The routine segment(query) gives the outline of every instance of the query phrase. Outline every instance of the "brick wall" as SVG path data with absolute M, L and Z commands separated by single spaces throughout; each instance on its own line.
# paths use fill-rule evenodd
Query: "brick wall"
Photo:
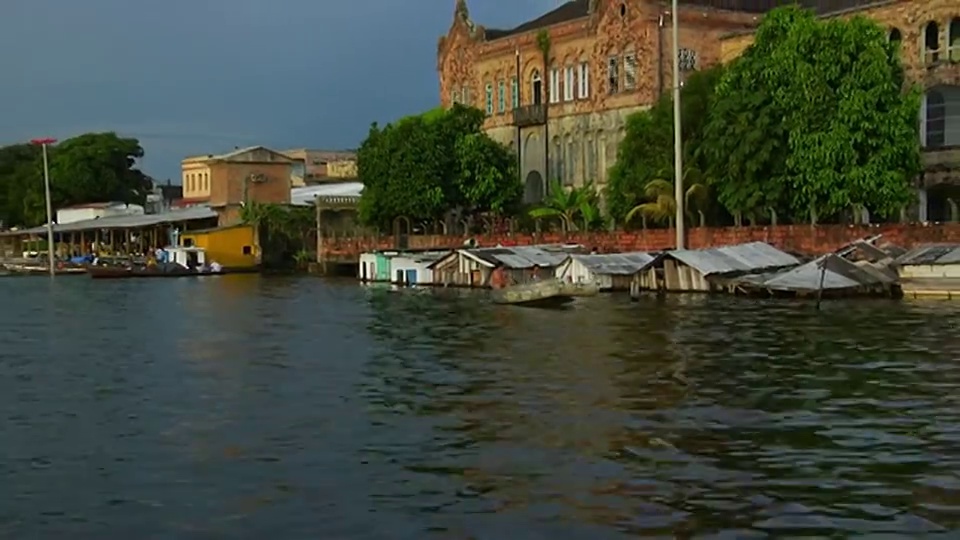
M 688 231 L 687 248 L 707 248 L 756 241 L 767 242 L 784 250 L 807 255 L 814 255 L 835 250 L 852 241 L 875 234 L 883 234 L 885 241 L 907 248 L 930 243 L 960 243 L 960 224 L 910 225 L 895 224 L 878 226 L 854 226 L 828 225 L 813 227 L 806 225 L 790 225 L 767 227 L 694 228 Z M 574 233 L 566 235 L 557 233 L 533 234 L 510 234 L 470 237 L 475 239 L 480 247 L 528 245 L 547 243 L 577 243 L 602 252 L 651 251 L 669 249 L 674 247 L 674 232 L 671 228 L 640 231 L 621 231 L 610 233 Z M 356 262 L 360 254 L 367 251 L 397 249 L 397 244 L 393 236 L 374 237 L 345 237 L 323 238 L 321 259 L 329 261 Z M 448 249 L 462 247 L 467 237 L 430 235 L 408 236 L 407 245 L 408 249 Z

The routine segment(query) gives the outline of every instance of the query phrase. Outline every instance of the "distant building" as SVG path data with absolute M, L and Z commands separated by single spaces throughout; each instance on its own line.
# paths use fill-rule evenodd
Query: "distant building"
M 262 146 L 254 146 L 235 150 L 225 154 L 188 157 L 182 161 L 183 199 L 176 205 L 208 204 L 219 212 L 221 225 L 231 225 L 239 222 L 239 210 L 246 202 L 275 203 L 288 204 L 290 200 L 291 178 L 293 169 L 302 165 L 302 161 Z
M 145 214 L 145 210 L 143 206 L 132 204 L 128 204 L 121 202 L 101 202 L 97 203 L 80 204 L 58 209 L 56 213 L 56 223 L 63 225 L 69 223 L 113 217 Z
M 356 151 L 340 150 L 342 151 L 309 149 L 304 148 L 285 150 L 282 153 L 305 164 L 302 168 L 294 168 L 291 178 L 293 187 L 298 187 L 323 183 L 351 181 L 357 178 Z
M 165 184 L 159 184 L 155 183 L 151 192 L 147 194 L 144 209 L 147 214 L 160 214 L 168 211 L 173 207 L 175 202 L 183 198 L 183 187 L 179 185 L 175 185 L 168 179 Z

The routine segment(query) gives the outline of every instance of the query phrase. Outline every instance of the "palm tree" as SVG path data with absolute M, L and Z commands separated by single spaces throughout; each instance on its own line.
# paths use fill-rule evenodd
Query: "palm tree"
M 576 217 L 583 211 L 583 207 L 592 202 L 591 196 L 596 196 L 589 184 L 581 188 L 564 189 L 559 181 L 553 181 L 548 196 L 539 207 L 530 210 L 529 215 L 536 219 L 559 217 L 564 232 L 577 230 Z
M 639 204 L 630 210 L 625 217 L 626 224 L 639 214 L 644 219 L 659 223 L 666 222 L 672 228 L 676 213 L 676 203 L 674 183 L 662 178 L 656 178 L 647 183 L 644 189 L 644 195 L 649 202 Z M 684 183 L 686 187 L 684 194 L 685 212 L 688 218 L 692 218 L 694 214 L 692 208 L 696 206 L 696 212 L 699 216 L 700 227 L 705 225 L 705 217 L 703 210 L 709 193 L 707 186 L 699 181 L 700 172 L 695 169 L 691 168 L 684 172 Z M 661 173 L 660 177 L 667 176 Z M 693 182 L 687 182 L 688 178 Z

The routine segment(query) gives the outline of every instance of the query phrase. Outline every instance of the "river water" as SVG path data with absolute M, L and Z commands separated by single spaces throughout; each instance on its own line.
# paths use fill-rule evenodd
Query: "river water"
M 810 304 L 699 296 L 650 297 L 635 303 L 616 295 L 579 300 L 571 309 L 551 311 L 489 305 L 482 294 L 459 291 L 398 291 L 306 278 L 229 277 L 186 280 L 93 281 L 82 277 L 5 279 L 0 286 L 0 497 L 0 538 L 511 539 L 605 539 L 638 537 L 783 538 L 795 535 L 844 537 L 870 533 L 934 537 L 960 528 L 960 303 L 943 301 L 829 302 L 817 313 Z

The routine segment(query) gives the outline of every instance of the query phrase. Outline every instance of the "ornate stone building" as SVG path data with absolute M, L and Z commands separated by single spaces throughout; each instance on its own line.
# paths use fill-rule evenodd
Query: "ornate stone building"
M 471 20 L 465 0 L 455 0 L 454 19 L 446 35 L 438 43 L 438 66 L 442 104 L 465 102 L 488 112 L 485 129 L 493 138 L 519 151 L 526 201 L 541 199 L 551 178 L 568 185 L 604 184 L 622 138 L 627 115 L 650 106 L 673 85 L 670 2 L 651 0 L 572 0 L 538 18 L 508 30 L 488 29 Z M 825 16 L 864 14 L 889 27 L 892 39 L 900 39 L 911 79 L 925 87 L 922 136 L 926 172 L 922 181 L 920 218 L 927 218 L 927 208 L 940 217 L 947 202 L 927 204 L 927 187 L 960 184 L 954 176 L 960 165 L 960 0 L 802 0 L 797 2 Z M 681 84 L 685 74 L 736 57 L 752 42 L 752 33 L 764 13 L 785 2 L 778 0 L 680 0 Z M 549 57 L 545 59 L 536 38 L 542 30 L 550 37 Z M 947 197 L 960 199 L 960 193 Z
M 670 9 L 653 0 L 572 0 L 540 17 L 509 30 L 487 29 L 471 20 L 465 0 L 456 0 L 454 20 L 447 34 L 439 40 L 438 53 L 441 99 L 446 107 L 455 102 L 466 102 L 487 112 L 486 131 L 498 141 L 520 151 L 521 173 L 525 183 L 525 199 L 529 202 L 541 200 L 552 178 L 566 185 L 604 184 L 624 133 L 625 119 L 632 113 L 650 107 L 662 93 L 672 88 Z M 685 2 L 680 12 L 681 70 L 692 71 L 720 61 L 720 36 L 752 28 L 757 24 L 758 15 L 745 11 L 727 11 L 709 6 L 718 2 Z M 542 29 L 549 35 L 549 57 L 545 59 L 537 37 Z M 718 0 L 722 3 L 739 4 L 745 0 Z

